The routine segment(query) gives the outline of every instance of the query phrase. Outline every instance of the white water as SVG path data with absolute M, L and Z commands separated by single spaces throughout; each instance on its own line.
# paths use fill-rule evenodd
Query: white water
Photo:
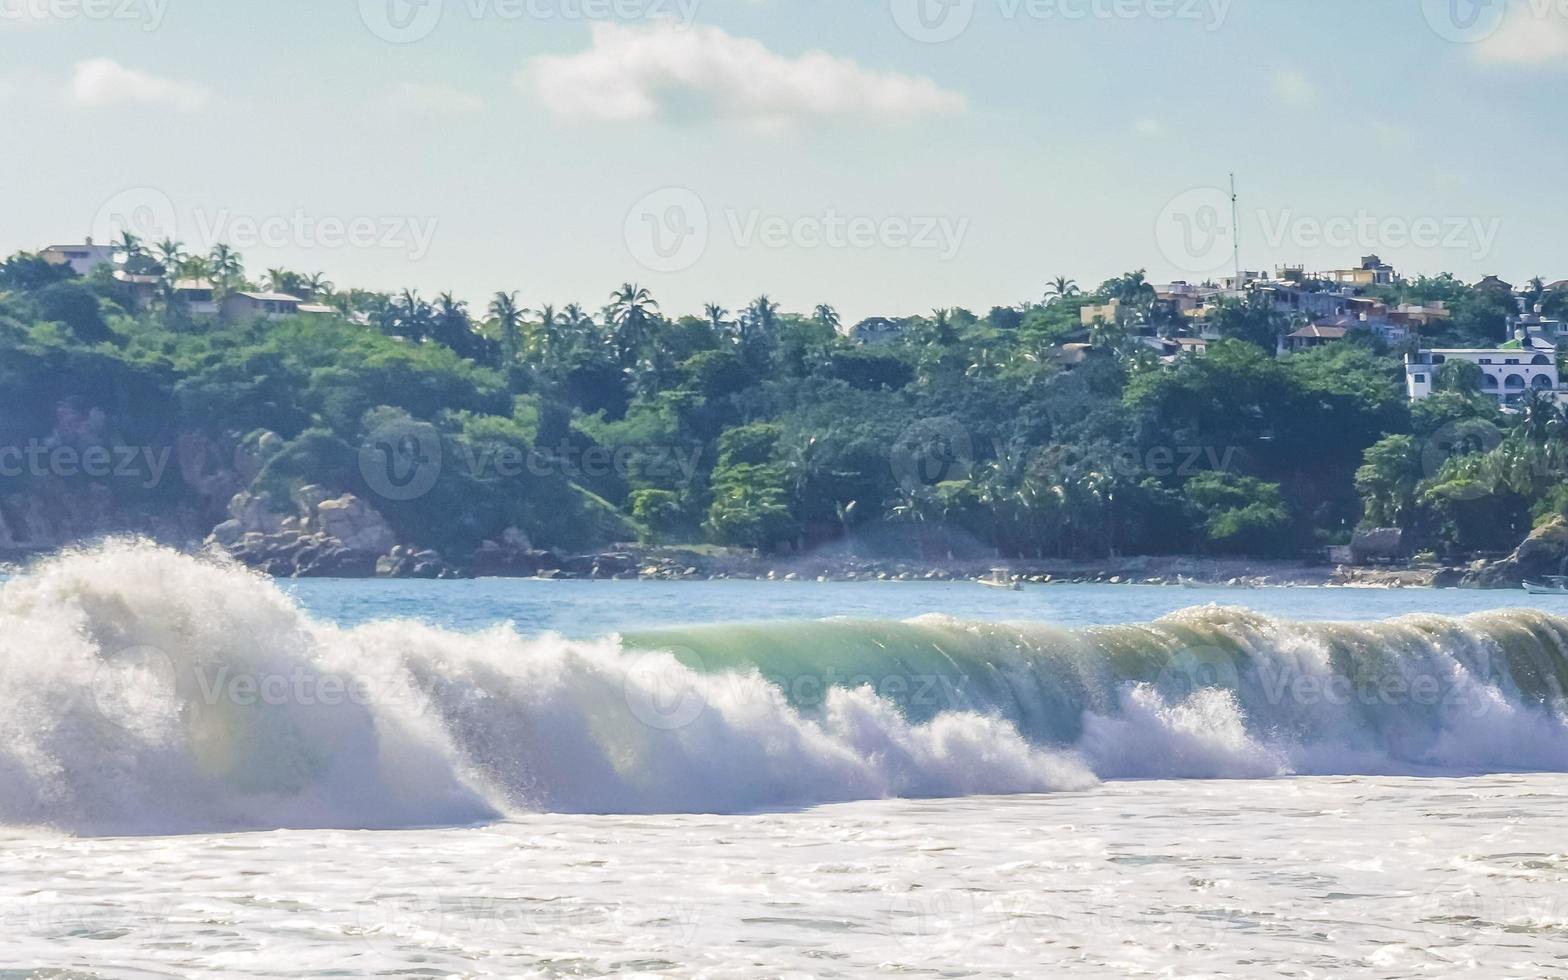
M 934 620 L 902 627 L 905 647 L 877 646 L 886 672 L 927 657 L 955 672 L 944 711 L 903 712 L 875 676 L 869 686 L 832 687 L 810 708 L 789 702 L 769 667 L 694 672 L 665 650 L 625 651 L 619 642 L 524 637 L 507 627 L 462 634 L 390 620 L 347 629 L 309 619 L 268 580 L 137 543 L 121 543 L 45 562 L 0 590 L 0 823 L 96 834 L 167 834 L 240 829 L 462 826 L 537 811 L 619 813 L 737 812 L 865 799 L 1037 793 L 1088 788 L 1101 779 L 1419 772 L 1568 771 L 1568 730 L 1557 682 L 1564 623 L 1535 612 L 1448 621 L 1429 616 L 1373 627 L 1292 624 L 1224 610 L 1192 611 L 1148 628 L 1082 632 L 1009 630 Z M 818 662 L 843 661 L 875 625 L 830 626 Z M 1329 682 L 1362 673 L 1338 698 Z M 1074 733 L 1065 741 L 1044 736 L 1064 725 Z M 1529 681 L 1513 677 L 1511 663 L 1531 670 Z
M 1568 813 L 1568 776 L 1511 776 L 1462 779 L 1375 778 L 1111 783 L 1086 793 L 938 801 L 876 801 L 757 816 L 635 816 L 530 815 L 476 829 L 405 831 L 299 831 L 232 836 L 80 839 L 0 833 L 0 960 L 19 971 L 0 975 L 139 978 L 364 976 L 443 977 L 667 976 L 729 978 L 884 976 L 1145 977 L 1537 977 L 1562 975 L 1568 951 L 1568 850 L 1560 832 Z
M 305 615 L 268 580 L 124 542 L 45 563 L 0 587 L 0 977 L 610 976 L 1316 976 L 1415 977 L 1559 975 L 1568 961 L 1568 774 L 1560 680 L 1564 622 L 1535 612 L 1408 617 L 1379 624 L 1302 624 L 1223 609 L 1192 610 L 1147 626 L 1073 631 L 943 620 L 663 632 L 631 643 L 524 636 L 509 628 L 463 633 L 383 619 L 348 628 Z M 693 671 L 702 650 L 756 666 Z M 868 679 L 804 698 L 828 676 Z M 935 706 L 907 686 L 934 677 Z M 1451 776 L 1514 769 L 1541 774 Z

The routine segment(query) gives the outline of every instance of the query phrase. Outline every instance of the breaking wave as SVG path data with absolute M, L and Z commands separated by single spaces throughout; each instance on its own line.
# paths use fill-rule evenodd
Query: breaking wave
M 1418 615 L 1379 623 L 1294 623 L 1235 609 L 1194 608 L 1149 624 L 1069 630 L 1040 625 L 969 623 L 931 616 L 907 623 L 842 621 L 662 630 L 586 642 L 521 635 L 506 626 L 465 634 L 394 620 L 345 629 L 311 619 L 269 581 L 240 569 L 136 542 L 115 542 L 42 561 L 0 588 L 0 822 L 92 834 L 156 834 L 266 828 L 381 828 L 470 824 L 533 810 L 584 812 L 732 812 L 873 798 L 1035 793 L 1089 788 L 1102 779 L 1267 777 L 1286 774 L 1457 773 L 1515 770 L 1568 771 L 1568 620 L 1524 610 L 1451 618 Z

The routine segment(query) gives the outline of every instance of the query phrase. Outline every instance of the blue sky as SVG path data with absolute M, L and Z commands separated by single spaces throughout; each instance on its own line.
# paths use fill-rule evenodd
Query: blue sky
M 794 311 L 829 301 L 851 317 L 1014 303 L 1040 295 L 1049 277 L 1066 274 L 1087 285 L 1136 266 L 1157 280 L 1225 274 L 1230 239 L 1194 239 L 1192 229 L 1230 232 L 1222 187 L 1230 170 L 1240 175 L 1243 265 L 1254 269 L 1291 261 L 1329 269 L 1376 250 L 1405 271 L 1568 278 L 1568 198 L 1558 184 L 1568 153 L 1568 2 L 1528 0 L 1270 0 L 423 0 L 223 0 L 0 0 L 0 166 L 7 179 L 0 251 L 35 248 L 129 221 L 203 248 L 219 237 L 236 242 L 254 273 L 273 265 L 322 272 L 339 285 L 452 291 L 479 304 L 496 289 L 518 290 L 529 304 L 599 303 L 623 279 L 647 284 L 670 312 L 695 311 L 712 299 L 732 308 L 765 291 Z

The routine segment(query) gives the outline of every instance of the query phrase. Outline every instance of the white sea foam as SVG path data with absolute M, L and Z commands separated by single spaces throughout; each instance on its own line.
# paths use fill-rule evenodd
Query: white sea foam
M 831 686 L 809 704 L 779 685 L 777 664 L 757 662 L 716 670 L 694 670 L 673 639 L 666 648 L 524 636 L 505 626 L 467 634 L 391 620 L 348 629 L 310 619 L 269 581 L 239 569 L 135 542 L 116 542 L 42 562 L 0 588 L 0 824 L 41 825 L 90 834 L 157 834 L 238 828 L 397 827 L 467 824 L 519 812 L 733 812 L 863 799 L 1055 792 L 1122 777 L 1253 778 L 1283 774 L 1528 769 L 1568 771 L 1568 731 L 1561 698 L 1564 623 L 1539 613 L 1413 618 L 1382 624 L 1292 624 L 1233 610 L 1195 610 L 1146 626 L 1076 632 L 926 620 L 897 627 L 906 649 L 873 646 L 886 672 L 924 663 L 954 672 L 946 708 L 915 712 L 879 686 Z M 800 662 L 846 664 L 865 630 L 853 623 L 819 624 L 811 647 L 778 625 L 768 643 Z M 877 663 L 861 663 L 838 677 L 876 676 Z

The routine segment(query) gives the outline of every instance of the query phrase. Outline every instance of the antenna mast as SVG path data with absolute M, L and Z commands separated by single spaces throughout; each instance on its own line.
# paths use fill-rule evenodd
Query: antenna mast
M 1232 206 L 1232 225 L 1233 255 L 1235 270 L 1235 287 L 1238 292 L 1243 288 L 1240 252 L 1239 203 L 1235 173 L 1231 172 L 1230 177 L 1231 200 Z

